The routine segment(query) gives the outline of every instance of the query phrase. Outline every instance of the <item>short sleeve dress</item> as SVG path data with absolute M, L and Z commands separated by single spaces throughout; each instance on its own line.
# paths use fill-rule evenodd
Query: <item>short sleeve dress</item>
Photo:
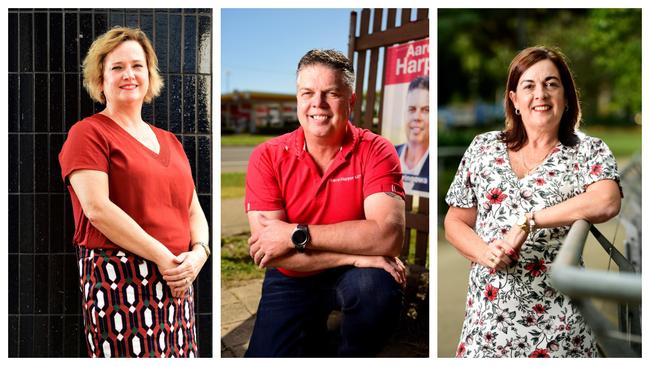
M 570 226 L 536 230 L 522 246 L 518 263 L 498 272 L 472 262 L 470 273 L 465 318 L 456 357 L 598 357 L 594 335 L 570 299 L 553 288 L 550 283 L 549 271 Z M 474 230 L 488 245 L 507 233 L 519 215 L 552 206 L 583 193 L 589 185 L 597 181 L 607 179 L 620 182 L 616 162 L 609 148 L 601 140 L 578 133 L 579 143 L 572 147 L 558 144 L 544 161 L 530 174 L 520 179 L 513 172 L 505 144 L 500 141 L 500 132 L 495 131 L 477 135 L 464 154 L 453 182 L 447 194 L 446 201 L 449 205 L 462 208 L 477 207 L 477 217 Z

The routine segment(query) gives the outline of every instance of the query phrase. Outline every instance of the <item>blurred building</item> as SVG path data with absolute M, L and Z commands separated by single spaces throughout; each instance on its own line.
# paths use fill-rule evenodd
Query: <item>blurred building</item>
M 232 131 L 236 133 L 245 132 L 255 132 L 262 129 L 284 129 L 291 126 L 296 126 L 298 123 L 296 112 L 297 105 L 295 94 L 286 94 L 251 91 L 235 91 L 232 93 L 226 93 L 221 96 L 221 125 L 222 131 Z

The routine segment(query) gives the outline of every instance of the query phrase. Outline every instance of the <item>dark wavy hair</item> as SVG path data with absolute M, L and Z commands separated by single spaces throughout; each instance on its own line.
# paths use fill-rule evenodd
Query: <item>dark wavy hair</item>
M 512 61 L 509 67 L 508 76 L 504 98 L 505 116 L 505 128 L 501 135 L 501 139 L 510 149 L 517 151 L 523 147 L 528 139 L 521 117 L 515 113 L 515 107 L 509 96 L 510 91 L 516 92 L 518 82 L 522 74 L 533 65 L 543 60 L 550 60 L 557 67 L 565 93 L 565 97 L 567 101 L 568 111 L 564 112 L 561 118 L 558 136 L 561 143 L 566 146 L 574 146 L 579 142 L 576 133 L 581 121 L 581 111 L 578 91 L 575 86 L 574 79 L 566 58 L 560 50 L 543 46 L 534 46 L 522 50 Z

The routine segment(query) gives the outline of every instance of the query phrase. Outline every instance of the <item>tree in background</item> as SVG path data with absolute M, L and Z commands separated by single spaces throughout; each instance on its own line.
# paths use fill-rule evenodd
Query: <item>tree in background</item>
M 635 119 L 640 123 L 641 99 L 641 9 L 439 9 L 438 14 L 438 105 L 470 104 L 478 102 L 497 103 L 502 102 L 504 85 L 509 62 L 518 51 L 526 47 L 539 44 L 559 47 L 568 57 L 580 88 L 584 118 L 587 123 L 632 124 Z

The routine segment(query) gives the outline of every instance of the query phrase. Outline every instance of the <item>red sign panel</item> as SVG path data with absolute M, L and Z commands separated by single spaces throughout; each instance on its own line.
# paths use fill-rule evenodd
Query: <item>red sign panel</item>
M 387 48 L 385 84 L 385 85 L 405 83 L 409 82 L 418 76 L 429 75 L 429 38 L 421 40 L 398 45 Z

